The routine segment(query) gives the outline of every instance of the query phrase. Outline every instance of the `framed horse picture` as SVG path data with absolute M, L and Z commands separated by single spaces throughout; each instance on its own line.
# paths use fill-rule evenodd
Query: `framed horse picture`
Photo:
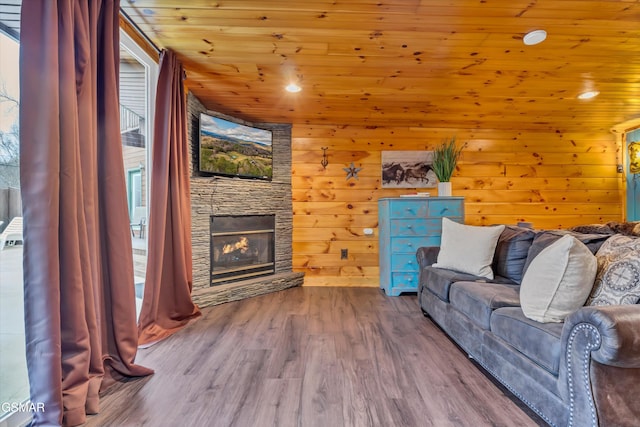
M 432 168 L 433 151 L 382 151 L 381 162 L 382 165 L 381 178 L 383 188 L 436 188 L 437 180 L 435 173 Z

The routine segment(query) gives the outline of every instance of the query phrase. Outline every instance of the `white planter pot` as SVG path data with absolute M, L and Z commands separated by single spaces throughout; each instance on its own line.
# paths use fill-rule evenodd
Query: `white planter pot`
M 438 196 L 442 197 L 451 196 L 452 194 L 452 187 L 451 182 L 440 182 L 437 184 Z

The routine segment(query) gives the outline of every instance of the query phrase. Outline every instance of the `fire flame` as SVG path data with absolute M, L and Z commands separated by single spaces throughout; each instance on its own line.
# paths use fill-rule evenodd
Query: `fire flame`
M 248 240 L 246 237 L 241 237 L 236 243 L 230 244 L 225 244 L 222 249 L 223 254 L 226 254 L 239 250 L 243 253 L 247 251 L 249 249 L 249 245 Z

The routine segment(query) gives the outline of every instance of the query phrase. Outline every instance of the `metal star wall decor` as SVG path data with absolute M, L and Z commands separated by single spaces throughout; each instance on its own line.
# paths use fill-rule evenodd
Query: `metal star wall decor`
M 350 166 L 342 169 L 347 173 L 346 176 L 346 180 L 348 180 L 354 177 L 357 181 L 358 179 L 358 172 L 361 171 L 361 168 L 356 168 L 353 162 L 351 162 Z

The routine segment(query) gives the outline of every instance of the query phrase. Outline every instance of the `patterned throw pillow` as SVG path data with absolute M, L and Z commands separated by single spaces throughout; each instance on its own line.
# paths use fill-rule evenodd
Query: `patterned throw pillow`
M 609 238 L 600 248 L 597 253 L 598 269 L 593 289 L 587 301 L 586 305 L 596 306 L 605 305 L 636 304 L 640 299 L 640 239 L 618 234 Z

